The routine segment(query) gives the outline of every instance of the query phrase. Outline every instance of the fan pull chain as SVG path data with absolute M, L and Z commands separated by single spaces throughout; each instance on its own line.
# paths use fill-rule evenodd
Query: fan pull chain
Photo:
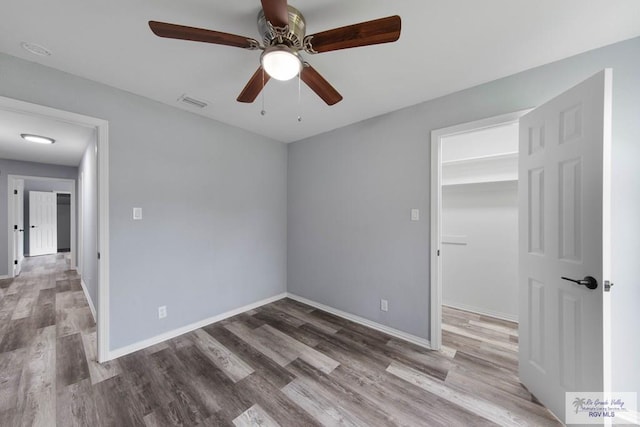
M 262 72 L 262 85 L 261 96 L 262 108 L 260 113 L 263 117 L 264 116 L 266 115 L 265 104 L 265 98 L 264 94 L 265 90 L 265 75 L 264 77 L 265 71 L 263 67 Z
M 298 75 L 298 115 L 297 119 L 299 123 L 300 122 L 302 121 L 301 111 L 300 113 L 301 107 L 301 72 L 299 72 Z

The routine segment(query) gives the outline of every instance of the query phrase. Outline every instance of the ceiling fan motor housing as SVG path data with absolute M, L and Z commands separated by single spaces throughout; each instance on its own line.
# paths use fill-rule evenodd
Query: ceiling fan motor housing
M 302 50 L 303 46 L 306 28 L 306 22 L 301 12 L 295 8 L 288 5 L 288 25 L 283 28 L 274 27 L 266 19 L 262 8 L 258 15 L 258 28 L 263 40 L 264 46 L 270 46 L 284 44 L 296 50 Z

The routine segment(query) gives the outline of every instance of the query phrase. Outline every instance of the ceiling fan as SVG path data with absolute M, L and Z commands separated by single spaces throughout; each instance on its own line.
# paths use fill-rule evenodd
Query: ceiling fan
M 252 38 L 210 30 L 154 21 L 149 21 L 149 25 L 153 33 L 160 37 L 196 41 L 262 51 L 259 67 L 237 98 L 239 102 L 250 103 L 255 100 L 270 78 L 281 80 L 289 80 L 298 75 L 315 93 L 329 105 L 333 105 L 343 99 L 336 89 L 315 70 L 300 54 L 303 50 L 309 54 L 315 54 L 343 49 L 393 42 L 399 39 L 401 28 L 401 18 L 397 15 L 338 28 L 310 35 L 305 34 L 306 22 L 301 12 L 287 4 L 287 0 L 261 0 L 262 8 L 258 15 L 258 28 L 261 35 L 263 44 Z

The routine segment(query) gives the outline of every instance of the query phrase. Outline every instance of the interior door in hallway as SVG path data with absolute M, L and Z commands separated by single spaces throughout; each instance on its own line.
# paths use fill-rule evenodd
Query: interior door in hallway
M 34 256 L 48 254 L 52 254 L 57 252 L 57 198 L 55 193 L 51 192 L 47 192 L 29 191 L 29 255 Z
M 13 236 L 14 254 L 13 273 L 14 277 L 20 275 L 22 263 L 24 256 L 24 192 L 24 179 L 13 179 L 13 217 L 14 221 L 13 228 Z
M 566 392 L 606 392 L 610 357 L 607 343 L 609 323 L 609 295 L 606 284 L 610 277 L 610 176 L 612 71 L 604 70 L 520 118 L 519 209 L 519 274 L 520 326 L 519 375 L 522 382 L 542 403 L 564 421 Z

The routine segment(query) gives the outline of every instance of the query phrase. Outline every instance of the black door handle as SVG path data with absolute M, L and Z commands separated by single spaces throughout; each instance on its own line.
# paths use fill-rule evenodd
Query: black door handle
M 582 285 L 592 290 L 597 288 L 598 287 L 598 283 L 596 279 L 594 277 L 590 276 L 585 276 L 584 279 L 580 280 L 573 279 L 566 277 L 560 277 L 564 280 L 570 281 L 575 283 L 579 285 Z
M 20 229 L 17 231 L 21 232 L 24 232 L 24 229 Z
M 30 228 L 35 228 L 38 226 L 32 225 L 31 224 Z

